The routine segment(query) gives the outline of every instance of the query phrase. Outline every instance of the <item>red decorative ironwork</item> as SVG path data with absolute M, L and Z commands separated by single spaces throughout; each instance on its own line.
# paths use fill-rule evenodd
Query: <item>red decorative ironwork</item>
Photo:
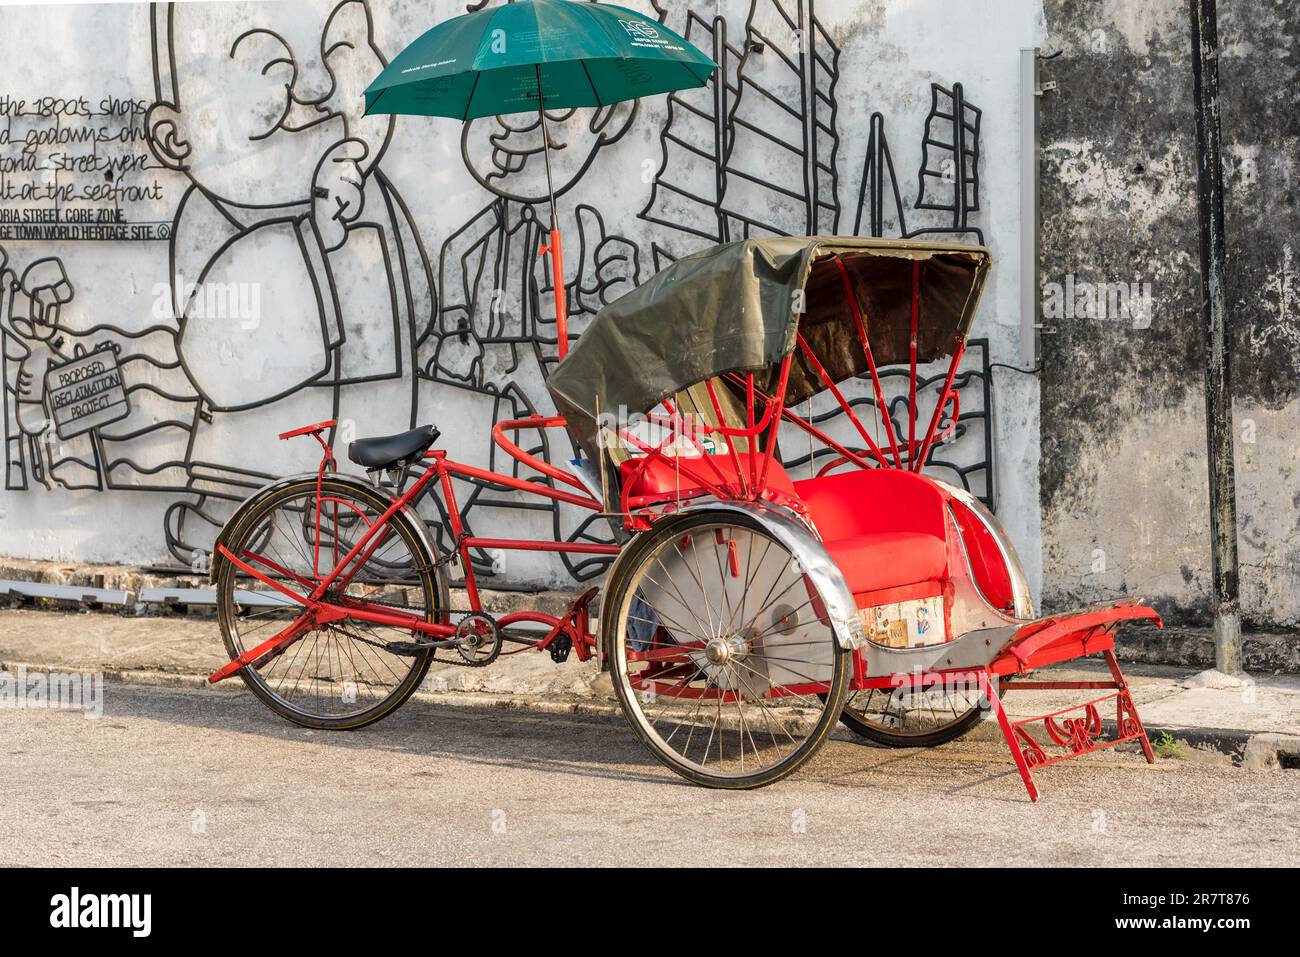
M 1064 718 L 1059 725 L 1053 716 L 1044 717 L 1044 725 L 1049 735 L 1056 744 L 1069 748 L 1077 755 L 1092 749 L 1092 741 L 1101 735 L 1102 725 L 1100 714 L 1094 704 L 1087 704 L 1083 718 Z
M 1116 690 L 1104 697 L 1042 716 L 1003 722 L 1004 735 L 1013 754 L 1018 754 L 1021 774 L 1031 798 L 1036 800 L 1037 790 L 1030 773 L 1034 768 L 1041 768 L 1080 755 L 1109 748 L 1130 741 L 1139 743 L 1148 762 L 1154 760 L 1147 737 L 1111 649 L 1106 647 L 1105 653 L 1114 675 L 1113 681 L 1009 681 L 1003 683 L 1003 690 L 1053 690 L 1111 688 Z M 1116 727 L 1114 736 L 1104 740 L 1100 706 L 1114 700 L 1116 709 Z M 1026 728 L 1037 723 L 1042 724 L 1052 742 L 1063 751 L 1050 755 Z
M 1027 766 L 1032 769 L 1050 763 L 1046 753 L 1038 742 L 1020 725 L 1016 725 L 1015 730 L 1020 742 L 1020 750 Z
M 1116 720 L 1117 732 L 1120 737 L 1126 738 L 1145 737 L 1145 732 L 1128 691 L 1123 691 L 1117 696 L 1116 711 Z

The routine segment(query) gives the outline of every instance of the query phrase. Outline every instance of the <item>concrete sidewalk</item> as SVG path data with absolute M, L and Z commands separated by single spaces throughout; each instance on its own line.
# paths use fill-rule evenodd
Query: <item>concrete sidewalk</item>
M 104 673 L 137 681 L 196 686 L 227 660 L 215 619 L 188 617 L 132 617 L 90 612 L 77 613 L 25 610 L 0 611 L 0 668 L 11 672 L 23 664 L 30 669 Z M 1242 681 L 1184 668 L 1130 664 L 1125 667 L 1139 711 L 1153 739 L 1164 731 L 1195 749 L 1225 753 L 1257 765 L 1277 765 L 1279 753 L 1300 753 L 1300 678 L 1249 676 Z M 485 669 L 434 663 L 421 694 L 445 703 L 585 714 L 611 714 L 618 711 L 607 676 L 598 673 L 594 662 L 581 663 L 574 657 L 558 666 L 546 654 L 527 652 L 504 656 Z M 1015 718 L 1043 714 L 1081 702 L 1080 692 L 1019 692 L 1006 696 L 1007 711 Z M 1102 662 L 1084 661 L 1041 670 L 1034 677 L 1094 679 L 1107 676 Z M 987 721 L 973 731 L 976 736 L 999 735 L 995 722 Z
M 139 615 L 160 615 L 186 611 L 180 596 L 187 590 L 212 588 L 206 578 L 176 569 L 122 565 L 102 565 L 32 560 L 0 557 L 0 598 L 6 581 L 76 588 L 97 588 L 128 593 L 127 612 Z M 1148 665 L 1163 665 L 1194 670 L 1213 667 L 1215 660 L 1213 630 L 1207 626 L 1168 624 L 1164 629 L 1132 628 L 1124 630 L 1119 649 L 1120 660 Z M 1242 658 L 1248 672 L 1260 675 L 1300 675 L 1300 632 L 1274 633 L 1251 630 L 1242 635 Z M 563 614 L 583 589 L 536 591 L 493 590 L 487 580 L 479 587 L 484 609 L 498 615 L 528 607 L 557 615 Z M 81 611 L 80 601 L 40 601 L 37 607 L 43 610 Z M 467 610 L 465 589 L 452 586 L 451 599 L 453 610 Z M 175 603 L 143 598 L 150 592 L 175 592 Z M 211 615 L 211 607 L 198 604 L 188 610 Z

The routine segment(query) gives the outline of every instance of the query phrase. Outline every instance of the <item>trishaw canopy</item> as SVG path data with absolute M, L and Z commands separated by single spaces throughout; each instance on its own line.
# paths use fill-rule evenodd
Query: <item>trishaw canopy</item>
M 916 328 L 918 362 L 925 363 L 952 354 L 967 335 L 991 259 L 985 247 L 923 241 L 845 237 L 771 237 L 721 244 L 677 261 L 601 311 L 547 382 L 551 393 L 573 436 L 594 456 L 598 414 L 646 413 L 668 396 L 723 373 L 771 370 L 803 340 L 834 382 L 867 372 L 862 336 L 864 332 L 878 367 L 910 360 L 911 329 Z M 826 388 L 805 354 L 796 354 L 784 397 L 791 405 Z M 851 287 L 858 309 L 846 296 Z

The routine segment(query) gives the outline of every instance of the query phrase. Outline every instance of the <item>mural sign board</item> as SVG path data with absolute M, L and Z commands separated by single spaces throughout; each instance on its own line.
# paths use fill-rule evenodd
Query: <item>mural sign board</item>
M 115 351 L 110 348 L 101 348 L 66 363 L 49 367 L 45 377 L 45 391 L 49 412 L 59 438 L 65 440 L 129 416 L 130 409 Z

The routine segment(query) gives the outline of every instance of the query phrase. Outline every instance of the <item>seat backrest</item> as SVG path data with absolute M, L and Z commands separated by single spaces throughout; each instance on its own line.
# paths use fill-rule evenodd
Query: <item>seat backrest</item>
M 708 493 L 706 485 L 729 485 L 736 489 L 748 486 L 752 472 L 762 471 L 764 457 L 746 452 L 737 452 L 735 462 L 729 453 L 717 453 L 706 457 L 692 456 L 679 459 L 657 456 L 627 459 L 619 466 L 620 480 L 631 499 L 648 498 L 666 501 L 698 497 Z M 780 462 L 773 458 L 767 465 L 763 489 L 792 497 L 796 495 L 794 485 Z M 737 461 L 742 473 L 737 474 Z
M 829 540 L 874 532 L 916 532 L 946 538 L 945 497 L 939 486 L 924 477 L 908 471 L 890 468 L 873 468 L 856 470 L 794 482 L 794 487 L 824 539 Z

